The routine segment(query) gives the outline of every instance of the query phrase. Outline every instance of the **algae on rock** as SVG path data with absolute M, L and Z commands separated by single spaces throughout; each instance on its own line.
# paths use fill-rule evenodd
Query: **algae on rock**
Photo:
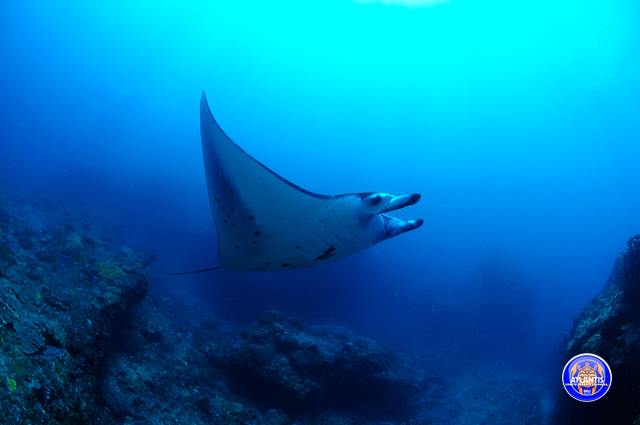
M 85 241 L 101 241 L 96 226 L 86 213 L 66 206 L 25 199 L 5 198 L 0 200 L 0 328 L 0 375 L 6 382 L 0 388 L 0 423 L 56 425 L 76 423 L 97 424 L 110 423 L 110 416 L 99 403 L 97 384 L 98 372 L 108 348 L 116 319 L 145 296 L 147 287 L 143 266 L 152 259 L 149 255 L 131 251 L 125 255 L 119 246 L 107 242 L 89 243 Z M 90 265 L 97 264 L 98 272 Z

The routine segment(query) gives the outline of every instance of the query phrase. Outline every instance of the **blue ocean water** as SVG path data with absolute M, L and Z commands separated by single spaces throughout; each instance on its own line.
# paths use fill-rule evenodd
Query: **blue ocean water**
M 241 147 L 277 172 L 308 190 L 327 194 L 368 191 L 423 194 L 422 202 L 400 213 L 403 218 L 424 217 L 425 226 L 351 257 L 311 269 L 276 273 L 216 273 L 183 278 L 154 276 L 155 288 L 177 288 L 226 320 L 245 325 L 266 309 L 275 309 L 309 322 L 338 323 L 396 346 L 418 350 L 444 347 L 463 358 L 470 355 L 520 362 L 522 356 L 540 363 L 559 350 L 575 316 L 601 288 L 626 240 L 640 230 L 640 125 L 640 5 L 633 1 L 376 0 L 272 1 L 55 1 L 3 1 L 0 5 L 0 135 L 0 189 L 5 193 L 26 193 L 83 204 L 120 215 L 120 234 L 130 245 L 156 251 L 155 268 L 163 270 L 195 269 L 217 264 L 215 232 L 207 200 L 199 132 L 198 100 L 203 89 L 219 123 Z

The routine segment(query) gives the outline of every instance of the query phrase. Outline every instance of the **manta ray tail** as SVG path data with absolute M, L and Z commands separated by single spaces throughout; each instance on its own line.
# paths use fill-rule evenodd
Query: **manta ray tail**
M 187 275 L 203 273 L 215 271 L 222 270 L 222 267 L 218 266 L 214 267 L 212 267 L 194 270 L 189 271 L 171 272 L 162 271 L 154 270 L 155 273 L 166 275 Z

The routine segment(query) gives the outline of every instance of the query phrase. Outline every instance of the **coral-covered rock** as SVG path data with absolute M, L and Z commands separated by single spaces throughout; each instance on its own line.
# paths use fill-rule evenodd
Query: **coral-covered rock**
M 640 405 L 636 402 L 637 396 L 640 392 L 640 316 L 640 235 L 629 240 L 627 250 L 617 260 L 607 284 L 601 292 L 577 318 L 568 342 L 566 355 L 567 359 L 584 352 L 596 354 L 604 358 L 612 368 L 613 380 L 610 390 L 602 399 L 592 403 L 579 403 L 564 394 L 559 399 L 554 418 L 554 424 L 580 423 L 581 425 L 611 423 L 619 424 L 628 423 L 640 423 Z
M 110 343 L 116 319 L 146 295 L 147 283 L 143 271 L 151 257 L 113 244 L 104 239 L 91 215 L 68 207 L 29 200 L 1 199 L 0 204 L 0 424 L 36 424 L 105 423 L 106 417 L 97 402 L 96 380 L 97 372 Z
M 372 340 L 354 335 L 346 329 L 335 327 L 309 327 L 275 312 L 270 312 L 261 316 L 253 326 L 243 334 L 241 342 L 236 347 L 219 347 L 210 351 L 209 358 L 212 364 L 223 369 L 233 385 L 261 406 L 278 407 L 294 414 L 302 412 L 318 412 L 330 409 L 386 416 L 394 416 L 406 414 L 413 398 L 420 388 L 420 379 L 409 371 L 391 352 Z
M 187 424 L 283 425 L 295 422 L 301 425 L 358 424 L 379 424 L 380 413 L 397 412 L 408 404 L 410 390 L 417 389 L 417 380 L 401 367 L 394 356 L 375 342 L 356 336 L 343 328 L 310 328 L 277 313 L 267 313 L 252 327 L 241 335 L 211 318 L 210 313 L 163 292 L 148 298 L 131 309 L 127 321 L 103 369 L 100 381 L 101 396 L 115 423 L 144 425 L 171 423 L 177 418 Z M 256 374 L 263 374 L 269 378 L 260 388 L 253 386 Z M 369 414 L 367 421 L 353 412 L 358 410 Z
M 123 327 L 118 335 L 111 354 L 105 363 L 99 384 L 101 396 L 115 423 L 157 424 L 174 423 L 175 418 L 180 418 L 181 423 L 196 425 L 215 423 L 244 423 L 237 418 L 255 417 L 257 413 L 226 395 L 223 385 L 223 378 L 218 371 L 210 366 L 202 349 L 213 340 L 221 341 L 226 337 L 206 316 L 195 311 L 179 299 L 173 299 L 165 295 L 157 295 L 148 298 L 131 309 Z

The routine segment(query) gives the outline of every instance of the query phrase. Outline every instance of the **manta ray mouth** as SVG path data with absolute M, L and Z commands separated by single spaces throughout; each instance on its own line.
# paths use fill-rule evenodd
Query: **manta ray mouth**
M 380 212 L 382 213 L 384 229 L 383 234 L 383 239 L 387 239 L 418 228 L 424 224 L 424 220 L 420 218 L 406 220 L 388 215 L 384 213 L 401 209 L 415 204 L 419 202 L 421 198 L 421 195 L 417 193 L 409 194 L 394 196 L 384 209 Z
M 424 224 L 424 220 L 422 218 L 405 220 L 384 214 L 382 215 L 383 221 L 383 229 L 382 240 L 388 239 L 399 235 L 416 229 L 420 227 Z

